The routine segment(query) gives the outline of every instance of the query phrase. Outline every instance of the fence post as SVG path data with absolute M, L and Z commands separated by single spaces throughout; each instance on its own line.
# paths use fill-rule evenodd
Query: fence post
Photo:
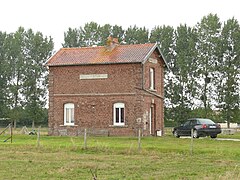
M 195 130 L 191 129 L 191 138 L 190 151 L 191 156 L 193 153 L 193 133 L 194 131 Z
M 12 126 L 13 128 L 13 122 L 11 122 L 10 128 L 11 126 L 10 130 L 11 142 L 12 143 L 13 130 Z
M 138 150 L 141 150 L 141 128 L 139 128 L 138 133 Z
M 87 129 L 85 127 L 84 132 L 84 149 L 88 148 L 87 147 Z
M 40 130 L 41 126 L 38 127 L 37 138 L 37 146 L 39 149 L 40 145 Z

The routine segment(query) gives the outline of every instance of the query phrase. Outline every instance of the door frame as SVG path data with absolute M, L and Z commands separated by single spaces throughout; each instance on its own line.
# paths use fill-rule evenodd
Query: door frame
M 150 106 L 149 115 L 149 134 L 152 135 L 156 135 L 156 105 L 152 103 Z

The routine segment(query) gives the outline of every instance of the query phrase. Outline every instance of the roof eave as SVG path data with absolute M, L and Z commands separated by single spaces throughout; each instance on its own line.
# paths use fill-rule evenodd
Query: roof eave
M 54 53 L 51 57 L 50 56 L 44 64 L 44 66 L 50 66 L 48 64 L 51 59 L 56 55 L 58 51 L 54 52 Z
M 51 67 L 68 66 L 80 66 L 84 65 L 82 66 L 91 65 L 104 65 L 119 64 L 134 64 L 141 63 L 141 61 L 137 62 L 119 62 L 115 63 L 111 62 L 107 63 L 91 63 L 93 64 L 88 63 L 74 64 L 53 64 L 52 65 L 50 64 L 46 66 Z
M 157 47 L 164 62 L 167 69 L 170 70 L 170 69 L 166 60 L 161 50 L 157 44 Z
M 165 65 L 169 71 L 170 69 L 164 56 L 158 45 L 157 41 L 145 57 L 143 61 L 142 62 L 143 65 L 149 58 L 156 48 L 157 48 L 160 53 L 160 58 L 161 56 L 163 60 Z
M 149 58 L 156 48 L 157 47 L 157 43 L 154 44 L 154 45 L 148 53 L 144 58 L 142 62 L 142 64 L 146 64 L 145 63 Z
M 56 56 L 61 53 L 63 52 L 61 50 L 64 48 L 60 48 L 59 50 L 54 52 L 52 56 L 48 58 L 48 59 L 44 64 L 44 66 L 49 66 L 48 63 Z

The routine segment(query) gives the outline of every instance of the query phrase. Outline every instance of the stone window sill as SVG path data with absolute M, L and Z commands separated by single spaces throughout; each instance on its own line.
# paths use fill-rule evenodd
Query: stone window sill
M 127 128 L 129 126 L 127 125 L 109 125 L 109 127 L 118 128 Z
M 79 125 L 60 125 L 60 127 L 77 127 Z
M 155 89 L 148 89 L 153 92 L 157 92 L 157 90 Z

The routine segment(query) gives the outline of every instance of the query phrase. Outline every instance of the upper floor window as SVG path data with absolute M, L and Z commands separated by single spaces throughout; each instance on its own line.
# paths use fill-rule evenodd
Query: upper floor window
M 125 107 L 124 103 L 115 103 L 113 107 L 113 112 L 114 112 L 113 114 L 114 118 L 113 116 L 114 121 L 114 123 L 113 121 L 114 125 L 124 125 L 125 123 Z
M 64 104 L 64 125 L 74 125 L 74 104 L 72 103 L 66 103 L 68 104 Z
M 155 89 L 155 73 L 154 68 L 150 68 L 149 72 L 150 76 L 149 79 L 150 77 L 150 89 L 153 90 Z

